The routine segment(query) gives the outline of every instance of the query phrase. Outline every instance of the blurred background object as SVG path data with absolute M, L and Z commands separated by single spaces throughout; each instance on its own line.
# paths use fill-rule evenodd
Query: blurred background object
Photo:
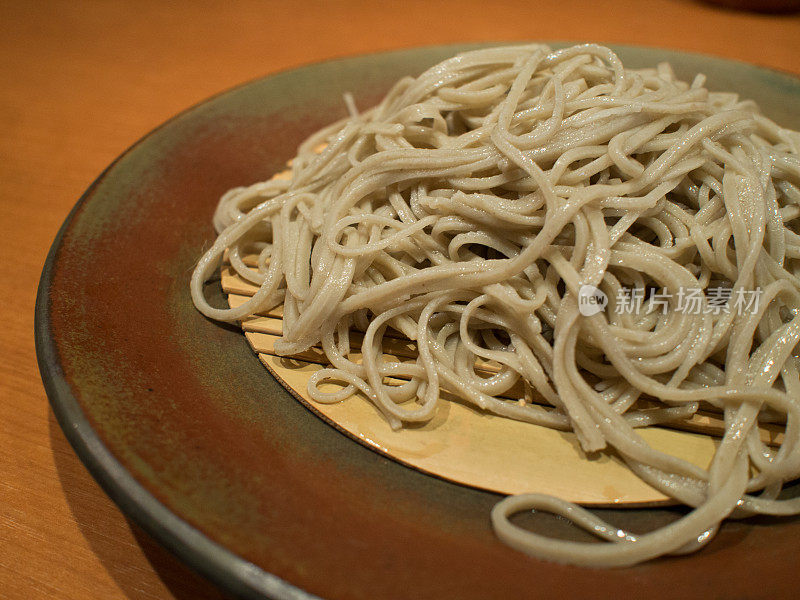
M 788 13 L 800 11 L 800 0 L 703 0 L 708 3 L 735 9 L 767 13 Z

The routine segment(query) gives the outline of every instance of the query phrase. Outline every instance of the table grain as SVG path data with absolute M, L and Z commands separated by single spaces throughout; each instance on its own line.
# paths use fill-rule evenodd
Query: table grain
M 742 13 L 687 0 L 534 1 L 408 0 L 401 2 L 225 2 L 83 1 L 19 2 L 0 0 L 0 307 L 0 597 L 10 599 L 223 599 L 223 593 L 187 568 L 123 516 L 92 479 L 69 447 L 50 410 L 37 369 L 33 339 L 33 309 L 38 279 L 49 245 L 74 202 L 106 165 L 140 137 L 178 111 L 228 87 L 280 70 L 334 57 L 423 45 L 484 40 L 585 40 L 677 48 L 743 60 L 800 74 L 800 16 Z

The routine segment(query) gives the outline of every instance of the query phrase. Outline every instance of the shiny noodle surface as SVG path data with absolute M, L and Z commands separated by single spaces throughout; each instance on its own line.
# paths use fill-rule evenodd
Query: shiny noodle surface
M 543 495 L 515 495 L 500 502 L 490 515 L 497 535 L 516 549 L 546 559 L 602 567 L 631 565 L 663 554 L 689 552 L 707 544 L 723 519 L 757 514 L 788 515 L 800 513 L 800 499 L 779 499 L 782 485 L 800 475 L 799 431 L 800 247 L 800 135 L 775 124 L 733 93 L 709 92 L 700 74 L 691 83 L 678 80 L 666 63 L 646 70 L 627 70 L 611 50 L 592 44 L 552 51 L 540 44 L 479 50 L 455 56 L 413 78 L 400 79 L 379 105 L 359 114 L 353 98 L 345 98 L 351 116 L 316 133 L 300 146 L 289 177 L 232 189 L 221 198 L 213 221 L 219 237 L 198 263 L 190 285 L 197 308 L 213 319 L 234 321 L 283 305 L 283 332 L 275 351 L 288 356 L 320 344 L 331 365 L 312 376 L 308 391 L 317 402 L 338 402 L 360 390 L 394 427 L 431 420 L 444 388 L 486 413 L 575 432 L 585 453 L 612 447 L 640 478 L 693 510 L 673 524 L 642 536 L 619 530 L 578 506 Z M 723 412 L 727 429 L 708 470 L 648 447 L 636 429 L 689 417 L 703 405 Z M 563 515 L 607 542 L 589 544 L 550 539 L 514 525 L 508 517 L 529 508 Z M 225 253 L 239 276 L 260 287 L 251 299 L 235 309 L 213 308 L 203 296 L 203 284 L 214 275 Z M 418 358 L 403 362 L 386 360 L 380 349 L 386 336 L 403 336 L 416 342 Z M 778 449 L 765 446 L 757 435 L 759 419 L 785 424 L 785 441 Z M 733 299 L 755 294 L 758 302 L 746 311 L 722 310 L 712 297 L 721 288 Z M 608 299 L 606 309 L 590 314 L 579 305 L 585 286 Z M 619 310 L 631 289 L 643 293 L 638 311 Z M 697 289 L 695 311 L 680 310 L 681 293 Z M 350 359 L 352 331 L 361 331 L 360 363 Z M 488 360 L 500 368 L 491 376 L 479 368 Z

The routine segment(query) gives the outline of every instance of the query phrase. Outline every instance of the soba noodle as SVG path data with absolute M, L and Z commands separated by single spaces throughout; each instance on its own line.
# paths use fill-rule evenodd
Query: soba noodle
M 283 333 L 274 350 L 288 356 L 320 343 L 331 365 L 312 376 L 308 392 L 318 402 L 337 402 L 360 390 L 394 427 L 431 420 L 444 388 L 487 413 L 574 432 L 587 454 L 612 447 L 639 478 L 694 510 L 653 533 L 634 535 L 611 526 L 579 506 L 543 495 L 511 496 L 500 502 L 490 516 L 497 535 L 516 549 L 544 559 L 602 567 L 629 565 L 661 555 L 693 551 L 711 540 L 722 519 L 756 514 L 789 515 L 800 513 L 800 498 L 778 498 L 782 485 L 800 475 L 799 415 L 800 263 L 800 134 L 778 126 L 733 93 L 708 92 L 700 75 L 690 84 L 677 80 L 669 66 L 629 71 L 609 48 L 586 44 L 555 51 L 539 44 L 469 51 L 397 83 L 378 106 L 359 114 L 349 97 L 350 117 L 314 134 L 300 146 L 290 177 L 233 189 L 223 196 L 213 219 L 219 237 L 198 263 L 190 285 L 198 309 L 213 319 L 233 321 L 283 304 Z M 648 447 L 636 428 L 689 417 L 702 405 L 723 411 L 726 430 L 708 470 Z M 250 300 L 233 309 L 214 308 L 204 299 L 203 286 L 214 274 L 226 250 L 235 272 L 260 288 Z M 608 543 L 581 543 L 547 538 L 510 523 L 511 514 L 532 509 L 563 515 Z M 402 335 L 415 342 L 419 357 L 413 362 L 390 362 L 382 357 L 383 338 Z M 785 440 L 779 448 L 767 447 L 758 436 L 758 420 L 785 423 Z M 353 329 L 363 331 L 360 363 L 349 355 Z M 478 367 L 488 360 L 501 367 L 490 377 Z M 322 391 L 324 381 L 341 384 L 336 392 Z M 640 301 L 627 311 L 625 299 L 638 293 Z M 523 398 L 506 397 L 522 381 Z M 597 306 L 589 311 L 581 304 L 587 296 Z M 680 305 L 690 294 L 695 310 Z

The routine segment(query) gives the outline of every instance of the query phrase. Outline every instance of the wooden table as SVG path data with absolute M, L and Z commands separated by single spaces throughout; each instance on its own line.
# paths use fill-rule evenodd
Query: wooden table
M 476 40 L 559 39 L 654 45 L 715 54 L 800 73 L 800 16 L 759 15 L 730 11 L 685 0 L 530 1 L 410 0 L 403 2 L 180 2 L 47 2 L 0 0 L 0 286 L 0 539 L 0 597 L 11 599 L 52 598 L 161 598 L 200 599 L 224 597 L 216 588 L 186 568 L 124 517 L 96 485 L 72 451 L 50 412 L 38 372 L 33 341 L 33 306 L 39 275 L 50 243 L 74 202 L 98 173 L 131 143 L 178 111 L 218 91 L 271 72 L 332 57 L 420 45 Z

